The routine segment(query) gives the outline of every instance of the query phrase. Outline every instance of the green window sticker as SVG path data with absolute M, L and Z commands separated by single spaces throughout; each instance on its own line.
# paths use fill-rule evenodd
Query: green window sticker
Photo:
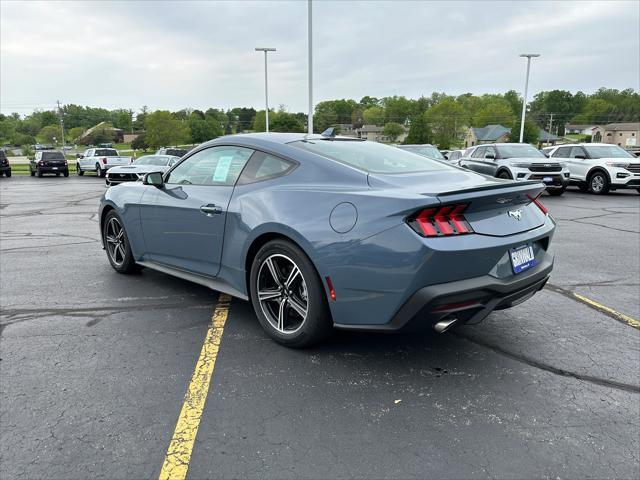
M 231 156 L 222 156 L 218 161 L 214 174 L 213 179 L 214 182 L 226 182 L 229 171 L 233 157 Z

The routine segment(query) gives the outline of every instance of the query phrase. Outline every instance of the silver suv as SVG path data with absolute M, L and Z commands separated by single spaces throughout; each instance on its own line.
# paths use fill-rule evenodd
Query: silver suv
M 512 143 L 481 144 L 467 150 L 459 162 L 459 166 L 481 173 L 495 177 L 520 181 L 541 181 L 547 186 L 547 192 L 551 195 L 562 195 L 568 186 L 570 173 L 564 162 L 552 161 L 538 150 L 529 144 Z

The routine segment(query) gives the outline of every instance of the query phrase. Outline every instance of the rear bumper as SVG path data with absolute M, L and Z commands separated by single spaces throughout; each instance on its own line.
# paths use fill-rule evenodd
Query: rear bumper
M 523 274 L 507 278 L 499 278 L 489 275 L 424 287 L 415 292 L 400 308 L 389 323 L 381 325 L 334 324 L 336 328 L 352 330 L 381 331 L 396 331 L 405 329 L 430 327 L 444 318 L 453 317 L 458 319 L 460 323 L 479 323 L 493 311 L 512 307 L 528 299 L 544 287 L 553 268 L 553 256 L 548 254 L 540 264 Z
M 1 166 L 0 167 L 0 172 L 4 173 L 6 172 L 10 172 L 11 170 L 11 166 L 9 165 L 3 165 Z
M 46 173 L 61 173 L 68 172 L 68 166 L 38 166 L 36 169 L 37 172 Z

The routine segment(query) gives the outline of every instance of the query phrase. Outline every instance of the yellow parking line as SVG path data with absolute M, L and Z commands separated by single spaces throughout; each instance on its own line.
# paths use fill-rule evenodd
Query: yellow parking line
M 224 327 L 228 314 L 231 297 L 225 294 L 220 294 L 199 358 L 196 364 L 172 438 L 159 476 L 159 480 L 181 480 L 185 479 L 189 465 L 193 447 L 198 430 L 217 356 Z
M 631 326 L 637 329 L 640 329 L 640 321 L 633 318 L 617 311 L 613 309 L 581 295 L 575 292 L 571 292 L 574 297 L 580 301 L 597 309 L 608 313 Z

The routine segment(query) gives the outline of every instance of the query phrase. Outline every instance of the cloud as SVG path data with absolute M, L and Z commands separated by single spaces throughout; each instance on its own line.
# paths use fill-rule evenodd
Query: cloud
M 14 111 L 27 113 L 35 108 L 50 108 L 59 98 L 62 102 L 138 109 L 143 105 L 167 109 L 248 106 L 263 106 L 263 58 L 253 47 L 261 45 L 277 47 L 277 52 L 269 55 L 270 104 L 284 104 L 294 111 L 307 110 L 307 2 L 19 2 L 3 1 L 0 5 L 0 108 L 3 113 Z M 495 92 L 522 88 L 525 62 L 517 56 L 525 50 L 543 54 L 533 62 L 531 85 L 533 91 L 557 88 L 591 91 L 601 86 L 616 88 L 639 87 L 639 3 L 634 1 L 610 3 L 603 9 L 601 2 L 351 2 L 315 1 L 314 6 L 314 91 L 317 99 L 396 95 L 415 97 L 440 90 L 451 94 Z

